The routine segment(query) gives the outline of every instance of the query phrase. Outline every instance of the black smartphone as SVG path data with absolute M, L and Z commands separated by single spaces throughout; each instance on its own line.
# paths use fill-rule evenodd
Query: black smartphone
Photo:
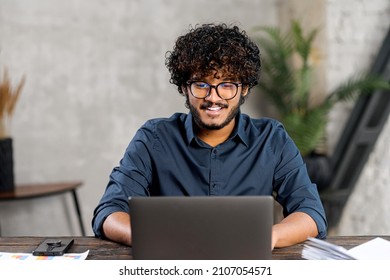
M 74 242 L 74 239 L 45 239 L 36 249 L 31 252 L 35 256 L 60 256 L 67 252 L 68 250 Z

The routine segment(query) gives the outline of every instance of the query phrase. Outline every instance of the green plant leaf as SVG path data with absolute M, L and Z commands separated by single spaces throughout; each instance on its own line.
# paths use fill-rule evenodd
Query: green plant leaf
M 352 100 L 362 94 L 371 94 L 375 90 L 379 89 L 388 90 L 390 89 L 390 83 L 382 78 L 371 74 L 357 74 L 338 86 L 335 90 L 333 90 L 326 100 L 329 104 L 329 106 L 333 106 L 336 102 Z
M 310 65 L 309 58 L 313 48 L 313 43 L 320 30 L 315 28 L 304 33 L 301 23 L 296 20 L 292 20 L 290 29 L 283 33 L 279 27 L 259 27 L 254 29 L 261 33 L 257 40 L 262 54 L 262 76 L 258 86 L 275 106 L 280 116 L 281 121 L 303 155 L 311 153 L 324 135 L 328 119 L 328 113 L 336 103 L 355 99 L 362 94 L 370 94 L 379 89 L 390 90 L 390 83 L 380 77 L 369 74 L 357 74 L 342 83 L 321 102 L 315 106 L 309 103 L 312 93 L 314 66 Z

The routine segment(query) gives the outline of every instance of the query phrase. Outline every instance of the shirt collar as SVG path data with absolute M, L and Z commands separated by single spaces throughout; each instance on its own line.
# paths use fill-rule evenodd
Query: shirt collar
M 241 140 L 244 145 L 248 147 L 249 140 L 249 136 L 247 132 L 246 134 L 245 128 L 247 127 L 248 118 L 244 118 L 244 115 L 243 115 L 240 110 L 236 118 L 237 120 L 237 122 L 235 130 L 233 134 L 233 137 L 237 137 Z
M 240 110 L 238 114 L 236 117 L 237 122 L 234 130 L 230 139 L 234 139 L 235 138 L 240 139 L 245 146 L 248 146 L 249 141 L 248 137 L 250 136 L 245 133 L 246 120 L 241 113 L 241 111 Z M 193 126 L 193 117 L 191 113 L 189 112 L 186 119 L 185 120 L 184 124 L 186 132 L 186 135 L 188 143 L 191 143 L 195 138 L 195 136 Z
M 195 136 L 193 128 L 193 123 L 192 119 L 193 119 L 191 112 L 190 114 L 189 112 L 185 120 L 184 124 L 186 132 L 186 135 L 188 143 L 189 145 L 195 138 Z

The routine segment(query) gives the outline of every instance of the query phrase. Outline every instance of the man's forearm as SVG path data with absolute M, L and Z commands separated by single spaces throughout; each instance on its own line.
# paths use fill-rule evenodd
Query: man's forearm
M 279 247 L 284 247 L 299 243 L 305 241 L 309 237 L 315 237 L 318 235 L 318 231 L 317 226 L 315 222 L 308 214 L 301 212 L 297 212 L 291 214 L 285 218 L 279 223 L 273 226 L 272 235 L 272 248 Z
M 131 236 L 130 215 L 124 212 L 115 212 L 107 217 L 103 224 L 103 232 L 105 237 L 110 240 L 130 246 L 132 241 Z

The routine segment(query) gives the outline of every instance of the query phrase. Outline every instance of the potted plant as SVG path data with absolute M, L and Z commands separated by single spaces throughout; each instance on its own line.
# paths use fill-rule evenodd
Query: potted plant
M 299 21 L 293 20 L 290 29 L 283 33 L 279 27 L 257 27 L 256 31 L 260 31 L 260 35 L 257 39 L 262 53 L 262 79 L 259 84 L 260 91 L 264 92 L 276 109 L 279 118 L 294 141 L 306 161 L 310 161 L 310 155 L 316 155 L 315 150 L 324 138 L 328 119 L 328 114 L 335 104 L 342 101 L 352 100 L 361 94 L 369 94 L 375 89 L 390 89 L 389 82 L 377 76 L 366 74 L 356 74 L 340 85 L 319 102 L 312 102 L 313 74 L 316 66 L 312 63 L 313 49 L 313 42 L 319 30 L 315 28 L 305 34 Z M 326 163 L 319 168 L 326 172 Z M 326 160 L 326 155 L 321 155 L 322 160 Z
M 25 77 L 23 77 L 17 86 L 13 89 L 7 70 L 5 70 L 3 77 L 0 81 L 0 191 L 8 191 L 14 189 L 14 179 L 13 158 L 12 139 L 9 133 L 9 128 L 14 111 L 16 103 L 19 98 L 20 94 L 25 82 Z

